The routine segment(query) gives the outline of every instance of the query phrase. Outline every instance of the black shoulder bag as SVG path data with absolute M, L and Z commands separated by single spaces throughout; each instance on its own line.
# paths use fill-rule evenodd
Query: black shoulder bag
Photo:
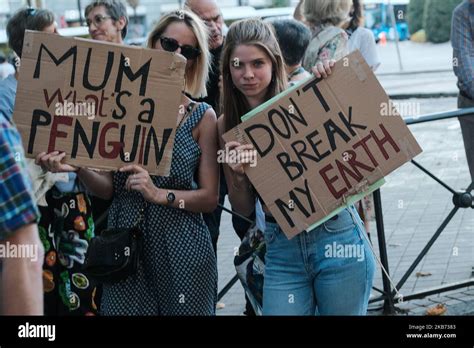
M 113 284 L 124 280 L 137 273 L 143 244 L 143 237 L 139 226 L 144 219 L 144 212 L 146 208 L 146 202 L 145 200 L 140 210 L 140 216 L 133 228 L 117 228 L 104 230 L 97 236 L 92 239 L 87 252 L 84 264 L 84 273 L 97 282 L 107 284 Z
M 84 272 L 98 283 L 113 284 L 126 279 L 130 276 L 136 274 L 138 269 L 143 243 L 143 238 L 139 226 L 144 220 L 144 212 L 146 208 L 146 200 L 142 205 L 139 218 L 133 228 L 118 228 L 105 230 L 96 237 L 92 239 L 87 252 L 84 264 Z M 177 129 L 184 123 L 195 107 L 197 103 L 191 102 L 188 106 L 185 114 L 179 123 Z

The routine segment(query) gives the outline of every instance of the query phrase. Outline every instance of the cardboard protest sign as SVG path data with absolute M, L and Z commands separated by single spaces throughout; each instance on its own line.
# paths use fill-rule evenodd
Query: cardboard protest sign
M 65 151 L 67 155 L 66 163 L 100 169 L 113 170 L 130 163 L 140 164 L 154 175 L 169 175 L 176 125 L 184 83 L 185 58 L 168 52 L 113 44 L 77 38 L 67 38 L 51 34 L 27 31 L 25 36 L 14 115 L 14 119 L 23 139 L 26 157 L 34 158 L 39 152 Z
M 246 174 L 284 232 L 290 238 L 305 230 L 310 230 L 334 215 L 346 205 L 381 186 L 384 177 L 422 151 L 401 117 L 397 114 L 389 116 L 381 116 L 381 108 L 389 103 L 388 97 L 359 52 L 355 52 L 336 63 L 331 76 L 325 80 L 311 78 L 279 95 L 242 117 L 243 123 L 222 136 L 226 142 L 236 140 L 243 144 L 253 144 L 257 153 L 256 166 L 246 166 Z

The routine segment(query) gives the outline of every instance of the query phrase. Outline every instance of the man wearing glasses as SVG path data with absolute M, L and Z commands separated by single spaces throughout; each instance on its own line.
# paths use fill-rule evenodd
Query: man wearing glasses
M 223 32 L 225 26 L 222 14 L 215 0 L 187 0 L 185 4 L 190 10 L 198 15 L 205 23 L 209 30 L 209 48 L 212 55 L 212 69 L 210 72 L 207 87 L 208 96 L 202 100 L 212 106 L 219 118 L 220 113 L 219 104 L 220 91 L 219 87 L 220 71 L 220 58 L 225 39 Z M 217 244 L 222 211 L 219 206 L 213 213 L 204 213 L 203 217 L 210 231 L 214 250 L 217 256 Z M 233 215 L 232 220 L 233 227 L 240 239 L 242 240 L 251 225 L 249 223 Z M 227 192 L 227 185 L 225 181 L 222 165 L 220 165 L 219 205 L 223 205 Z M 245 315 L 255 315 L 253 309 L 247 299 Z M 254 220 L 255 216 L 249 218 Z
M 223 31 L 224 21 L 220 10 L 215 0 L 187 0 L 186 5 L 190 10 L 198 15 L 202 19 L 209 29 L 209 47 L 212 57 L 212 68 L 210 72 L 207 88 L 208 96 L 202 100 L 212 106 L 219 116 L 218 108 L 219 100 L 219 77 L 220 75 L 219 70 L 220 66 L 219 61 L 224 42 Z
M 453 66 L 455 74 L 458 79 L 459 94 L 458 99 L 458 108 L 467 108 L 474 107 L 474 9 L 474 0 L 465 0 L 457 6 L 453 13 L 452 21 L 451 40 L 453 51 Z M 474 182 L 474 114 L 470 115 L 459 118 L 463 137 L 467 159 L 472 181 Z

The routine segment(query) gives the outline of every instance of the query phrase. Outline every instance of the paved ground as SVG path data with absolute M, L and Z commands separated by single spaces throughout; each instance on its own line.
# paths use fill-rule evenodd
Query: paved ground
M 409 163 L 390 175 L 387 183 L 381 190 L 382 196 L 386 239 L 387 241 L 390 272 L 396 282 L 400 279 L 452 208 L 452 194 L 414 166 Z M 471 277 L 474 264 L 474 209 L 460 209 L 447 226 L 433 246 L 401 289 L 401 294 L 408 294 L 429 288 L 465 280 Z M 470 180 L 458 121 L 454 119 L 417 125 L 410 127 L 424 151 L 415 160 L 455 190 L 468 187 Z M 451 293 L 448 298 L 431 296 L 424 300 L 413 301 L 407 308 L 411 308 L 418 303 L 428 305 L 433 301 L 444 302 L 451 306 L 457 301 L 474 301 L 471 289 L 462 289 Z M 421 100 L 421 113 L 427 113 L 443 111 L 445 105 L 449 109 L 455 108 L 456 98 L 449 98 L 442 100 Z M 451 308 L 451 315 L 468 308 Z M 379 275 L 374 282 L 377 287 L 381 287 L 381 278 Z M 414 313 L 424 312 L 425 308 L 418 308 Z M 377 238 L 373 233 L 373 241 L 377 246 Z M 474 309 L 471 305 L 470 310 L 474 315 Z M 420 276 L 415 275 L 420 271 Z
M 409 162 L 386 178 L 387 182 L 381 189 L 383 211 L 390 272 L 395 283 L 397 283 L 453 207 L 451 194 Z M 407 41 L 400 43 L 403 71 L 400 70 L 394 42 L 378 48 L 382 64 L 376 73 L 379 81 L 391 97 L 403 97 L 422 94 L 431 95 L 444 94 L 453 95 L 457 93 L 456 78 L 452 72 L 452 50 L 450 44 L 420 44 Z M 403 296 L 445 284 L 472 279 L 474 262 L 474 209 L 460 209 L 424 258 L 400 290 Z M 456 191 L 469 186 L 469 177 L 459 123 L 456 119 L 409 126 L 424 152 L 415 159 Z M 474 314 L 474 286 L 436 295 L 432 295 L 420 300 L 413 300 L 397 305 L 411 315 L 423 315 L 427 308 L 442 302 L 447 306 L 447 314 Z M 239 245 L 239 241 L 232 229 L 229 215 L 224 213 L 218 249 L 219 289 L 223 288 L 235 273 L 232 261 L 235 248 Z M 399 100 L 402 116 L 416 116 L 412 113 L 428 114 L 456 109 L 456 98 L 447 98 Z M 217 311 L 219 315 L 241 315 L 244 309 L 244 293 L 241 285 L 237 282 L 222 300 L 226 307 Z M 372 240 L 378 254 L 378 243 L 374 224 L 372 224 Z M 375 287 L 382 288 L 380 267 L 374 282 Z M 370 314 L 380 315 L 379 303 L 375 303 Z M 408 72 L 433 71 L 439 71 L 414 74 Z M 379 296 L 374 290 L 371 296 Z
M 444 94 L 453 95 L 458 92 L 456 85 L 456 77 L 453 72 L 452 61 L 452 49 L 450 43 L 437 44 L 423 43 L 424 44 L 407 41 L 403 41 L 399 46 L 403 70 L 400 70 L 399 62 L 396 47 L 393 42 L 389 42 L 384 46 L 378 45 L 377 47 L 379 56 L 382 63 L 376 72 L 380 82 L 390 96 L 394 96 L 416 94 Z M 420 72 L 432 71 L 429 73 L 422 73 Z
M 406 72 L 419 71 L 452 69 L 452 48 L 449 42 L 440 44 L 424 43 L 419 43 L 408 41 L 404 41 L 399 43 L 400 52 L 403 70 L 400 69 L 395 42 L 387 42 L 386 46 L 377 45 L 377 48 L 380 60 L 382 63 L 378 69 L 377 74 Z

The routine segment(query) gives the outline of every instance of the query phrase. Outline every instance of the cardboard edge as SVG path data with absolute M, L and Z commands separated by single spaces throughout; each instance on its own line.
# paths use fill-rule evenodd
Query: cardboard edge
M 294 85 L 277 95 L 267 101 L 256 108 L 251 110 L 251 111 L 241 117 L 241 121 L 243 122 L 253 117 L 265 109 L 277 100 L 291 93 L 302 85 L 310 81 L 316 77 L 312 75 L 310 76 L 305 79 Z
M 346 198 L 346 205 L 340 206 L 342 207 L 337 208 L 323 218 L 311 225 L 305 230 L 303 232 L 309 233 L 310 232 L 317 227 L 330 219 L 346 208 L 348 206 L 353 204 L 362 199 L 366 196 L 372 193 L 376 190 L 380 188 L 387 181 L 383 178 L 373 184 L 369 186 L 369 189 L 359 194 L 353 195 Z
M 182 55 L 171 52 L 161 51 L 146 47 L 124 45 L 107 42 L 93 40 L 89 38 L 73 37 L 66 37 L 55 34 L 32 30 L 26 30 L 23 45 L 23 53 L 32 54 L 36 37 L 39 40 L 44 37 L 50 40 L 68 42 L 79 47 L 85 44 L 101 45 L 111 46 L 111 48 L 123 52 L 124 49 L 128 50 L 132 50 L 139 54 L 139 61 L 142 62 L 145 55 L 150 51 L 150 55 L 160 55 L 168 61 L 168 66 L 172 71 L 169 77 L 171 82 L 175 79 L 177 74 L 182 81 L 184 87 L 185 81 L 185 69 L 187 61 Z M 131 163 L 124 163 L 119 167 L 112 167 L 108 165 L 101 166 L 96 164 L 90 166 L 84 165 L 79 166 L 95 171 L 106 172 L 112 172 L 117 171 L 120 167 Z M 170 173 L 172 159 L 173 147 L 171 147 L 171 158 L 167 165 L 160 170 L 149 174 L 168 177 Z M 26 83 L 22 77 L 23 76 L 20 71 L 17 91 L 22 84 Z M 26 159 L 34 160 L 36 156 L 33 154 L 25 154 L 22 156 Z M 20 100 L 15 97 L 14 111 L 17 109 L 16 104 Z M 27 59 L 36 61 L 36 56 L 28 58 L 24 57 L 23 60 Z M 173 130 L 173 141 L 175 141 L 176 131 L 175 127 Z M 66 78 L 64 82 L 66 87 L 63 89 L 68 90 Z M 69 156 L 66 156 L 66 163 L 68 163 Z
M 350 58 L 350 66 L 353 71 L 357 76 L 360 82 L 364 82 L 368 77 L 362 66 L 364 63 L 368 66 L 366 62 L 361 54 L 359 50 L 356 50 Z M 344 59 L 349 57 L 349 55 L 348 55 L 341 59 Z
M 23 43 L 22 52 L 24 52 L 28 54 L 32 53 L 32 52 L 34 45 L 34 38 L 36 31 L 30 30 L 25 30 L 24 39 Z

